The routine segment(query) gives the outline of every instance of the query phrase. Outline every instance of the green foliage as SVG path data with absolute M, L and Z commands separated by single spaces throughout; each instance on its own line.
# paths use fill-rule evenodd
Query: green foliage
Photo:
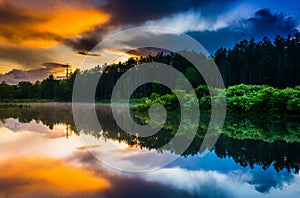
M 174 94 L 166 94 L 162 96 L 158 98 L 157 98 L 152 102 L 157 103 L 159 103 L 163 105 L 169 110 L 176 109 L 178 105 L 177 98 Z
M 198 98 L 202 98 L 203 97 L 211 95 L 209 93 L 208 87 L 204 85 L 199 85 L 195 90 L 195 92 Z
M 216 107 L 220 107 L 224 105 L 227 100 L 227 111 L 232 112 L 246 112 L 259 113 L 263 112 L 272 113 L 300 113 L 300 90 L 294 88 L 278 89 L 264 85 L 248 85 L 240 84 L 242 85 L 231 86 L 225 90 L 221 89 L 211 88 L 211 95 L 209 95 L 208 88 L 203 85 L 198 86 L 195 90 L 198 99 L 199 105 L 201 109 L 210 109 L 212 104 Z M 174 93 L 161 96 L 155 93 L 148 98 L 144 98 L 138 106 L 137 106 L 139 110 L 145 110 L 155 103 L 159 103 L 163 105 L 168 109 L 174 109 L 179 108 L 176 95 L 180 95 L 184 102 L 184 107 L 192 109 L 197 101 L 193 100 L 192 94 L 186 92 L 182 90 L 175 90 Z
M 191 67 L 190 67 L 185 71 L 185 75 L 188 80 L 192 85 L 193 87 L 197 87 L 195 86 L 199 85 L 200 81 L 199 74 L 195 68 Z
M 226 116 L 226 120 L 223 128 L 222 133 L 229 137 L 236 139 L 245 140 L 243 139 L 261 140 L 267 142 L 273 142 L 277 141 L 282 140 L 286 142 L 300 142 L 300 136 L 299 132 L 300 128 L 300 125 L 298 121 L 299 117 L 289 116 L 283 116 L 261 115 L 255 114 L 257 115 L 241 114 L 230 114 Z
M 294 115 L 279 115 L 281 116 L 273 115 L 259 114 L 237 113 L 229 113 L 226 115 L 226 119 L 222 129 L 214 129 L 215 133 L 211 135 L 221 134 L 220 133 L 232 138 L 242 140 L 260 140 L 266 142 L 284 141 L 289 143 L 294 142 L 300 142 L 300 128 L 299 117 Z M 185 137 L 192 138 L 191 133 L 196 130 L 194 128 L 197 123 L 198 124 L 198 128 L 196 136 L 203 139 L 206 134 L 210 120 L 210 113 L 202 110 L 199 122 L 198 123 L 191 117 L 184 120 L 182 131 L 180 131 L 180 135 L 184 135 Z M 175 135 L 178 131 L 178 125 L 181 121 L 180 113 L 171 110 L 168 114 L 168 118 L 163 128 L 171 131 L 171 134 Z M 142 123 L 147 124 L 150 122 L 150 117 L 144 113 L 146 112 L 135 112 L 135 117 L 137 117 Z
M 300 90 L 300 85 L 296 86 L 295 85 L 294 89 L 299 90 Z
M 295 113 L 299 113 L 300 105 L 300 98 L 298 97 L 299 98 L 294 98 L 287 101 L 287 110 L 290 112 Z
M 255 112 L 259 113 L 259 112 L 282 113 L 299 113 L 300 109 L 297 105 L 297 100 L 300 96 L 300 90 L 295 89 L 291 88 L 282 89 L 278 89 L 268 86 L 263 85 L 257 86 L 248 85 L 240 84 L 242 85 L 233 86 L 229 87 L 226 91 L 227 102 L 227 106 L 229 111 L 248 112 Z
M 13 99 L 16 94 L 15 88 L 17 87 L 13 86 L 10 86 L 8 85 L 4 82 L 3 81 L 0 85 L 0 99 L 5 99 L 9 100 Z

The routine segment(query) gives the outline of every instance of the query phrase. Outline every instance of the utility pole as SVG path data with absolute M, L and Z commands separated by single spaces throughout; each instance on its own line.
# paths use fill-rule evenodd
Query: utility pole
M 66 125 L 66 139 L 68 139 L 69 135 L 69 125 Z
M 66 79 L 68 79 L 69 75 L 69 64 L 66 64 Z

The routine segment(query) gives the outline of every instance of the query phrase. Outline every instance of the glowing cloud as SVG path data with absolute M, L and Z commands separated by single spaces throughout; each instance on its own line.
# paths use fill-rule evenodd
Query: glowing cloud
M 6 18 L 1 20 L 0 21 L 0 42 L 10 45 L 15 45 L 34 48 L 40 48 L 49 47 L 57 44 L 64 39 L 77 35 L 90 30 L 94 27 L 105 23 L 110 19 L 109 15 L 100 11 L 95 8 L 84 8 L 70 7 L 57 8 L 45 5 L 41 10 L 34 7 L 22 6 L 22 2 L 18 7 L 6 2 L 0 4 L 0 15 Z

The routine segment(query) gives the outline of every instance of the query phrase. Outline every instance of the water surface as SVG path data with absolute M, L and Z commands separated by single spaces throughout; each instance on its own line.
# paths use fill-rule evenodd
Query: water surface
M 88 127 L 77 130 L 73 120 L 71 104 L 54 104 L 34 104 L 27 108 L 16 108 L 0 109 L 0 197 L 146 197 L 280 197 L 285 196 L 298 197 L 300 193 L 300 178 L 298 173 L 300 164 L 299 117 L 279 117 L 235 115 L 228 115 L 222 134 L 213 148 L 207 148 L 206 155 L 200 154 L 199 149 L 202 142 L 201 131 L 184 153 L 178 153 L 176 148 L 169 147 L 161 150 L 161 146 L 172 139 L 174 127 L 169 123 L 167 128 L 150 137 L 144 138 L 128 134 L 121 130 L 114 121 L 109 106 L 97 105 L 97 115 L 104 130 L 94 131 Z M 115 169 L 113 165 L 117 164 L 125 169 L 129 167 L 137 170 L 155 167 L 160 162 L 174 157 L 178 158 L 170 164 L 156 170 L 142 173 L 132 173 Z M 90 145 L 82 139 L 83 136 L 92 140 Z M 90 151 L 97 152 L 100 161 L 93 156 Z M 181 138 L 191 138 L 183 133 Z M 204 125 L 209 118 L 203 118 Z

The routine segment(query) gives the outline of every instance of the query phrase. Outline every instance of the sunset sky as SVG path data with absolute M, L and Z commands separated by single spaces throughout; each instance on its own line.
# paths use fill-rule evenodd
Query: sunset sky
M 67 0 L 63 1 L 55 0 L 0 0 L 0 80 L 12 84 L 27 80 L 33 81 L 44 79 L 50 74 L 58 76 L 64 75 L 65 69 L 63 64 L 71 64 L 73 69 L 79 67 L 85 56 L 93 57 L 95 63 L 103 64 L 103 56 L 121 53 L 113 49 L 104 49 L 100 54 L 93 54 L 87 53 L 104 39 L 121 30 L 144 25 L 169 27 L 190 35 L 200 42 L 212 55 L 218 47 L 231 47 L 235 42 L 253 37 L 258 40 L 265 36 L 273 38 L 278 34 L 285 36 L 291 34 L 300 29 L 300 4 L 298 0 L 281 1 L 277 0 L 267 0 L 263 1 L 255 0 L 214 0 L 210 1 L 198 0 L 186 0 L 182 1 L 166 0 L 141 1 L 135 0 L 87 0 L 83 1 L 77 0 Z

